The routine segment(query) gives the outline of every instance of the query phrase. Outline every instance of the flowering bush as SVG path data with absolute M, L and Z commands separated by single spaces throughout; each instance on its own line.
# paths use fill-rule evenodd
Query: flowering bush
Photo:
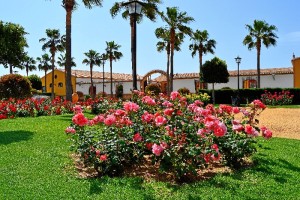
M 210 96 L 206 93 L 201 93 L 197 94 L 188 94 L 184 96 L 187 98 L 188 103 L 192 103 L 197 100 L 199 100 L 205 104 L 206 105 L 210 100 Z
M 204 103 L 198 100 L 189 104 L 186 97 L 182 97 L 179 92 L 172 92 L 170 97 L 163 96 L 162 94 L 156 98 L 148 96 L 141 92 L 134 91 L 134 102 L 127 101 L 122 104 L 118 103 L 113 104 L 106 112 L 96 116 L 92 119 L 87 119 L 82 112 L 75 114 L 72 120 L 73 124 L 64 131 L 71 136 L 73 150 L 80 154 L 81 158 L 85 164 L 94 166 L 100 175 L 116 175 L 124 170 L 125 167 L 142 164 L 147 159 L 151 159 L 153 164 L 159 165 L 159 169 L 163 172 L 172 172 L 179 180 L 190 174 L 195 173 L 199 169 L 206 167 L 210 164 L 216 162 L 224 162 L 231 166 L 235 166 L 242 162 L 244 157 L 249 156 L 256 150 L 253 144 L 260 130 L 255 122 L 255 117 L 266 107 L 259 100 L 253 101 L 251 109 L 247 110 L 225 105 L 215 108 L 210 104 L 203 108 Z M 271 138 L 272 132 L 265 127 L 262 127 L 262 133 L 265 138 Z M 235 120 L 234 115 L 242 112 L 244 116 L 241 121 Z
M 20 100 L 22 99 L 17 99 L 11 98 L 7 100 L 0 100 L 0 119 L 12 118 L 19 117 L 27 117 L 42 116 L 55 115 L 59 115 L 67 113 L 72 113 L 73 111 L 73 105 L 72 103 L 67 101 L 63 101 L 60 97 L 56 97 L 52 102 L 50 99 L 44 98 L 31 98 Z
M 283 91 L 278 93 L 276 92 L 273 94 L 272 94 L 266 90 L 265 89 L 265 93 L 261 95 L 261 99 L 264 104 L 269 105 L 274 105 L 272 106 L 279 105 L 288 105 L 292 103 L 294 95 L 291 95 L 289 91 Z

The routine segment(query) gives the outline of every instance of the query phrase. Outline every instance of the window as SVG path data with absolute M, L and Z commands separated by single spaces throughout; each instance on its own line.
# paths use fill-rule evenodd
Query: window
M 58 85 L 58 87 L 63 87 L 63 83 L 61 82 L 59 82 Z

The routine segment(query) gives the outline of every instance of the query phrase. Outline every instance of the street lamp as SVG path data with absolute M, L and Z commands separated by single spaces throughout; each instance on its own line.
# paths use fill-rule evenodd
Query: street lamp
M 133 90 L 136 90 L 137 88 L 137 79 L 136 60 L 136 26 L 137 16 L 141 14 L 143 3 L 139 1 L 135 0 L 130 0 L 130 1 L 122 5 L 127 5 L 130 17 L 131 23 L 131 45 L 132 63 L 132 68 L 133 86 Z
M 238 92 L 239 90 L 239 64 L 241 63 L 241 59 L 238 55 L 235 59 L 237 64 L 238 64 L 238 70 L 237 74 L 238 88 Z

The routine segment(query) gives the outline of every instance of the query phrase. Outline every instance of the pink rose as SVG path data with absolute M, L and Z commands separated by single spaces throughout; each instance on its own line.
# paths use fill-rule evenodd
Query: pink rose
M 72 127 L 67 127 L 65 131 L 67 133 L 75 134 L 76 132 L 76 130 Z
M 155 156 L 160 156 L 163 150 L 164 150 L 160 145 L 154 144 L 152 146 L 152 150 L 153 154 L 157 155 Z
M 143 138 L 142 137 L 140 134 L 141 133 L 136 133 L 133 137 L 133 141 L 136 142 L 142 141 Z
M 160 126 L 165 124 L 167 121 L 167 119 L 162 116 L 161 117 L 160 115 L 156 117 L 155 120 L 156 126 Z
M 176 100 L 177 98 L 180 99 L 181 97 L 180 93 L 176 91 L 172 91 L 174 92 L 171 92 L 170 97 L 171 100 Z
M 104 120 L 104 124 L 108 126 L 110 126 L 114 124 L 115 124 L 116 120 L 116 117 L 113 115 L 108 115 L 106 119 Z
M 227 133 L 227 129 L 226 125 L 222 122 L 218 122 L 220 123 L 217 123 L 214 129 L 214 135 L 218 137 L 222 137 L 223 136 Z
M 154 118 L 155 117 L 151 114 L 149 114 L 146 110 L 143 115 L 141 117 L 143 121 L 148 123 L 152 121 Z
M 101 155 L 100 158 L 101 161 L 106 161 L 107 159 L 107 155 L 105 154 L 103 155 Z
M 130 111 L 137 112 L 139 108 L 139 105 L 135 104 L 137 103 L 129 102 L 125 102 L 124 104 L 124 108 L 126 111 Z
M 168 108 L 164 110 L 164 114 L 168 116 L 172 116 L 172 115 L 174 111 L 172 108 Z
M 75 113 L 77 114 L 82 112 L 82 109 L 80 105 L 75 105 L 74 110 Z
M 89 121 L 88 120 L 84 115 L 83 113 L 79 113 L 77 114 L 74 116 L 73 116 L 72 120 L 74 124 L 81 126 L 87 125 Z

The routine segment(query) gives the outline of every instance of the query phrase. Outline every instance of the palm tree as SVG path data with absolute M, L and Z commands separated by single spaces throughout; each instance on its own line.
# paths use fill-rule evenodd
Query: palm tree
M 35 65 L 36 64 L 36 60 L 35 62 L 34 58 L 30 57 L 27 55 L 24 57 L 24 61 L 23 63 L 25 67 L 27 76 L 28 78 L 28 72 L 31 71 L 35 70 L 37 69 Z
M 37 57 L 37 59 L 35 60 L 39 61 L 38 68 L 39 70 L 43 70 L 45 73 L 45 92 L 47 92 L 47 83 L 46 79 L 47 71 L 51 69 L 51 65 L 48 63 L 52 60 L 51 59 L 47 53 L 46 53 L 41 56 L 43 57 Z
M 58 58 L 57 64 L 61 67 L 64 67 L 65 69 L 66 63 L 66 59 L 65 54 L 60 54 Z M 71 67 L 76 67 L 76 64 L 74 60 L 74 57 L 72 57 L 71 62 Z
M 44 43 L 42 47 L 43 51 L 47 50 L 48 48 L 51 54 L 52 70 L 52 77 L 51 98 L 54 99 L 54 71 L 55 65 L 54 67 L 55 59 L 55 55 L 57 51 L 63 51 L 64 49 L 64 47 L 65 37 L 60 35 L 60 33 L 58 29 L 46 29 L 46 34 L 48 38 L 41 38 L 39 41 Z
M 133 89 L 137 89 L 137 80 L 136 59 L 136 22 L 139 22 L 138 23 L 142 21 L 143 16 L 145 16 L 152 21 L 155 21 L 158 13 L 158 9 L 157 5 L 163 2 L 160 0 L 148 0 L 136 1 L 142 5 L 141 15 L 133 14 L 129 14 L 128 5 L 131 2 L 136 0 L 129 0 L 129 3 L 128 1 L 124 2 L 116 2 L 110 10 L 111 16 L 114 17 L 122 10 L 124 10 L 123 14 L 122 12 L 122 17 L 127 20 L 130 15 L 131 36 L 131 51 L 132 59 L 131 57 L 132 63 L 132 69 L 133 85 Z
M 113 41 L 109 42 L 106 42 L 107 47 L 106 48 L 106 55 L 110 62 L 110 91 L 111 89 L 110 93 L 111 97 L 113 96 L 112 79 L 112 63 L 113 59 L 115 61 L 120 59 L 123 55 L 122 53 L 118 51 L 121 46 L 116 43 Z
M 90 66 L 90 74 L 91 84 L 90 91 L 92 99 L 96 98 L 95 97 L 93 81 L 93 67 L 94 65 L 99 66 L 101 65 L 101 57 L 99 53 L 98 53 L 94 50 L 89 50 L 89 52 L 84 53 L 87 58 L 84 59 L 82 63 Z
M 173 91 L 173 78 L 174 70 L 173 63 L 175 44 L 176 38 L 176 34 L 179 33 L 183 34 L 183 36 L 185 35 L 189 35 L 193 34 L 191 28 L 186 25 L 195 20 L 191 17 L 189 15 L 188 17 L 186 12 L 179 12 L 178 8 L 174 7 L 167 7 L 167 11 L 165 15 L 162 11 L 161 15 L 162 19 L 167 23 L 167 28 L 169 29 L 170 33 L 170 46 L 171 50 L 170 59 L 170 91 Z
M 171 93 L 170 92 L 170 83 L 169 79 L 170 65 L 169 66 L 170 60 L 170 50 L 171 52 L 170 45 L 170 32 L 168 29 L 161 27 L 162 28 L 158 28 L 155 30 L 155 34 L 158 39 L 161 39 L 161 41 L 157 42 L 156 47 L 157 45 L 157 51 L 161 52 L 165 50 L 167 53 L 167 78 L 167 94 Z M 176 33 L 175 44 L 175 50 L 177 51 L 181 51 L 180 46 L 183 41 L 183 34 L 179 33 L 177 35 Z
M 207 54 L 208 53 L 214 54 L 214 50 L 216 43 L 216 41 L 212 39 L 209 39 L 209 32 L 208 34 L 207 30 L 201 31 L 197 29 L 196 31 L 192 33 L 191 39 L 193 42 L 193 43 L 189 45 L 189 48 L 192 52 L 192 57 L 194 57 L 198 52 L 199 60 L 199 82 L 200 84 L 203 82 L 202 77 L 201 69 L 202 67 L 203 55 Z M 201 89 L 203 87 L 200 85 Z
M 104 88 L 104 84 L 105 76 L 104 67 L 105 63 L 108 58 L 106 54 L 104 53 L 102 54 L 101 55 L 101 60 L 100 58 L 103 69 L 102 74 L 102 83 L 103 89 L 102 87 L 103 90 L 102 91 L 104 96 L 104 91 L 105 93 Z
M 71 101 L 72 101 L 72 91 L 71 72 L 72 63 L 71 48 L 71 23 L 72 13 L 77 6 L 77 4 L 76 0 L 62 0 L 62 6 L 65 8 L 66 12 L 66 65 L 65 69 L 66 73 L 66 100 Z M 91 9 L 93 5 L 100 6 L 102 6 L 102 0 L 81 0 L 86 8 Z
M 254 20 L 254 22 L 253 26 L 246 24 L 246 28 L 249 32 L 249 35 L 246 35 L 243 41 L 243 44 L 248 46 L 249 51 L 250 50 L 254 48 L 256 48 L 257 52 L 257 75 L 258 79 L 257 87 L 260 88 L 260 59 L 261 47 L 262 43 L 264 44 L 267 49 L 271 45 L 275 46 L 276 44 L 276 38 L 278 38 L 274 31 L 277 31 L 277 27 L 273 25 L 270 25 L 264 21 L 258 20 Z

